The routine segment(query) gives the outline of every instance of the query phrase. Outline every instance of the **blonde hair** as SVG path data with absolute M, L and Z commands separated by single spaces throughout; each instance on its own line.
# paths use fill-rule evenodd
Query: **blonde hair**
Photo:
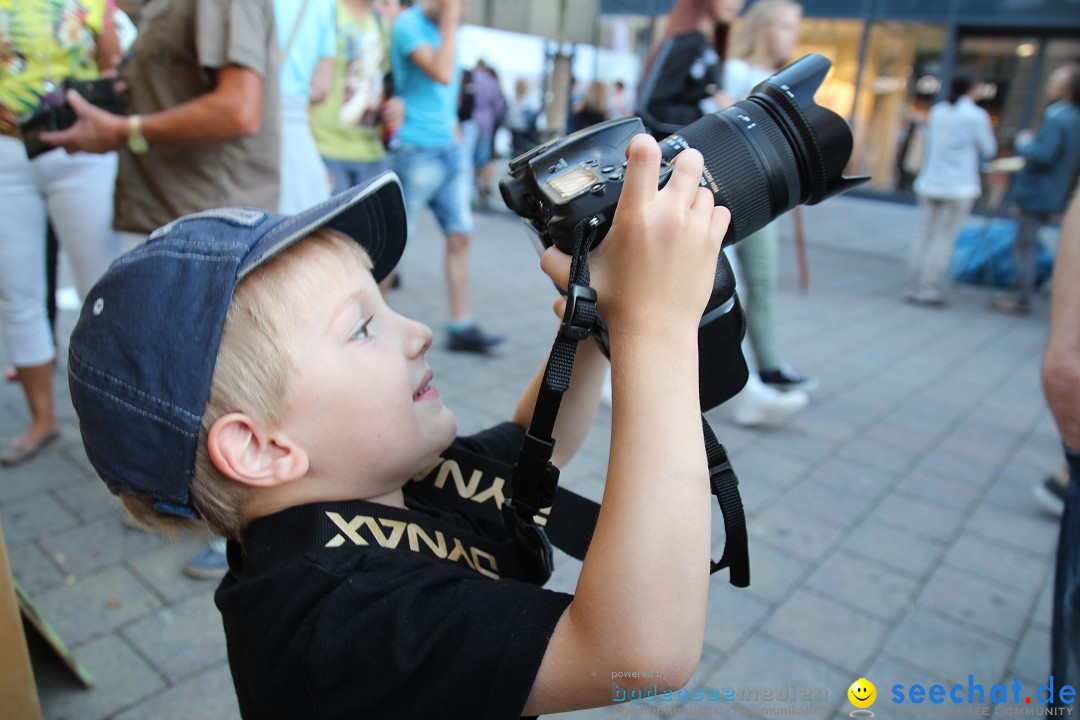
M 298 302 L 321 287 L 329 263 L 339 264 L 344 256 L 353 255 L 370 271 L 372 264 L 367 253 L 358 243 L 339 232 L 324 228 L 290 247 L 242 280 L 235 288 L 224 325 L 208 399 L 199 434 L 190 491 L 191 502 L 212 532 L 225 537 L 238 538 L 246 525 L 245 509 L 250 488 L 221 474 L 209 456 L 206 434 L 218 419 L 230 412 L 243 412 L 270 428 L 279 423 L 288 407 L 290 381 L 297 369 L 288 342 L 296 320 Z M 154 498 L 146 495 L 121 495 L 122 506 L 140 526 L 170 534 L 192 522 L 161 514 L 153 509 Z
M 737 22 L 733 30 L 729 57 L 744 60 L 751 65 L 769 70 L 774 70 L 773 61 L 769 54 L 768 40 L 770 28 L 779 16 L 790 9 L 802 10 L 802 6 L 792 0 L 757 0 Z

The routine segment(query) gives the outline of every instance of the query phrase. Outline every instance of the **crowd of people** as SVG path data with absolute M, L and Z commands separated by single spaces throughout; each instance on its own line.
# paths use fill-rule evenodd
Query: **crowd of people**
M 83 432 L 91 460 L 140 525 L 155 528 L 200 515 L 220 537 L 184 567 L 195 578 L 233 577 L 220 596 L 242 710 L 258 714 L 281 692 L 256 679 L 264 657 L 244 657 L 256 643 L 247 607 L 266 607 L 260 583 L 276 562 L 274 534 L 304 526 L 325 543 L 307 548 L 285 577 L 313 594 L 292 619 L 306 624 L 326 594 L 357 593 L 355 602 L 378 605 L 377 596 L 327 579 L 356 576 L 384 584 L 411 604 L 424 592 L 431 640 L 409 646 L 419 655 L 380 671 L 408 678 L 449 658 L 463 662 L 456 634 L 439 627 L 445 616 L 487 637 L 491 652 L 468 659 L 485 672 L 507 663 L 504 706 L 540 712 L 597 705 L 607 689 L 572 671 L 579 656 L 603 660 L 615 627 L 679 639 L 623 649 L 644 666 L 671 662 L 693 668 L 684 648 L 700 645 L 706 577 L 656 548 L 706 547 L 709 525 L 685 510 L 706 505 L 694 429 L 697 367 L 663 368 L 673 387 L 650 390 L 657 359 L 697 355 L 659 352 L 643 328 L 662 308 L 676 319 L 666 343 L 691 340 L 719 252 L 729 252 L 747 314 L 745 351 L 753 370 L 732 404 L 734 422 L 751 428 L 776 422 L 808 406 L 818 381 L 794 369 L 775 317 L 781 246 L 777 220 L 721 251 L 729 216 L 700 188 L 701 158 L 691 152 L 662 192 L 655 188 L 660 156 L 654 139 L 639 138 L 630 148 L 620 219 L 607 242 L 635 248 L 596 259 L 593 278 L 601 310 L 612 323 L 612 365 L 590 344 L 579 359 L 589 377 L 572 391 L 590 401 L 604 394 L 614 413 L 647 401 L 653 411 L 628 419 L 613 441 L 608 490 L 593 540 L 576 600 L 514 580 L 480 587 L 469 569 L 425 559 L 394 570 L 418 574 L 415 586 L 376 564 L 354 567 L 324 553 L 332 542 L 301 509 L 309 502 L 327 512 L 374 512 L 366 501 L 395 508 L 394 522 L 418 522 L 401 486 L 455 438 L 453 419 L 430 386 L 423 355 L 434 340 L 430 329 L 391 313 L 382 298 L 408 278 L 394 273 L 403 245 L 430 242 L 414 235 L 427 208 L 442 231 L 446 284 L 446 347 L 453 352 L 487 354 L 503 340 L 481 328 L 470 303 L 473 208 L 490 208 L 503 154 L 523 152 L 539 142 L 540 107 L 520 77 L 508 98 L 493 62 L 460 68 L 458 38 L 468 0 L 256 0 L 217 2 L 154 0 L 141 7 L 134 41 L 120 39 L 130 25 L 113 0 L 0 0 L 0 329 L 30 416 L 24 429 L 0 447 L 0 465 L 25 463 L 60 435 L 52 389 L 59 345 L 47 313 L 46 236 L 54 231 L 84 300 L 98 284 L 124 287 L 150 308 L 168 306 L 177 321 L 222 338 L 222 347 L 180 369 L 177 386 L 160 388 L 136 350 L 108 361 L 85 333 L 103 310 L 98 298 L 81 320 L 68 362 L 81 421 L 117 426 Z M 566 131 L 637 114 L 656 139 L 745 98 L 754 86 L 795 59 L 803 8 L 785 0 L 678 0 L 643 65 L 639 87 L 597 79 L 581 84 L 570 99 Z M 315 288 L 310 302 L 337 318 L 336 303 L 367 312 L 346 328 L 351 347 L 383 332 L 394 345 L 360 361 L 391 380 L 358 406 L 386 414 L 403 437 L 352 448 L 348 460 L 380 477 L 357 489 L 321 432 L 346 448 L 354 414 L 342 404 L 315 423 L 284 407 L 282 368 L 261 367 L 267 386 L 253 389 L 242 371 L 228 388 L 213 363 L 238 363 L 237 337 L 287 342 L 297 332 L 326 345 L 327 375 L 338 374 L 337 353 L 310 317 L 286 327 L 270 316 L 282 296 Z M 924 217 L 911 248 L 904 299 L 921 307 L 946 305 L 954 238 L 982 191 L 980 168 L 998 152 L 989 114 L 977 105 L 979 78 L 962 69 L 927 115 L 925 147 L 913 184 Z M 1066 210 L 1080 167 L 1080 66 L 1069 63 L 1049 76 L 1046 111 L 1036 130 L 1018 135 L 1014 152 L 1024 159 L 1009 196 L 1019 212 L 1016 291 L 992 301 L 994 310 L 1025 315 L 1031 310 L 1038 231 Z M 204 393 L 191 423 L 146 440 L 168 445 L 167 460 L 115 460 L 118 428 L 142 438 L 124 392 L 184 408 L 177 387 Z M 1068 331 L 1075 293 L 1055 288 L 1054 341 L 1046 383 L 1068 383 L 1076 349 Z M 458 443 L 510 464 L 535 399 L 536 383 L 526 391 L 510 425 Z M 662 601 L 640 590 L 661 576 L 689 589 L 682 617 L 657 622 L 638 610 Z M 330 604 L 341 627 L 403 644 L 399 614 L 366 613 L 355 621 Z M 645 502 L 648 476 L 669 473 L 675 456 L 698 481 L 660 502 Z M 652 517 L 667 513 L 673 537 L 628 539 L 637 506 L 647 504 Z M 350 697 L 356 708 L 415 708 L 438 695 Z M 442 517 L 447 533 L 478 532 L 478 547 L 514 545 L 504 534 Z M 278 364 L 296 371 L 300 408 L 315 406 L 320 381 L 285 357 Z M 1066 450 L 1073 482 L 1063 473 L 1039 490 L 1076 504 L 1076 453 Z M 31 121 L 67 103 L 74 123 L 30 135 Z M 219 255 L 183 233 L 202 222 L 226 239 Z M 337 217 L 384 228 L 385 238 L 344 237 Z M 388 395 L 398 383 L 437 411 L 402 410 Z M 644 417 L 671 419 L 674 430 L 648 442 L 664 451 L 643 456 L 638 445 L 657 423 Z M 222 304 L 213 319 L 179 306 L 197 291 Z M 1074 629 L 1055 644 L 1055 663 L 1075 673 Z M 1067 447 L 1076 449 L 1072 409 L 1051 401 Z M 297 217 L 280 221 L 294 233 L 269 249 L 268 212 Z M 152 315 L 136 315 L 110 339 L 141 347 L 137 331 Z M 549 250 L 543 268 L 564 284 L 570 260 Z M 507 618 L 528 615 L 526 649 L 506 650 L 517 629 Z M 1061 552 L 1058 585 L 1075 584 L 1075 553 Z M 106 361 L 119 364 L 116 396 L 102 389 Z M 613 596 L 631 597 L 613 619 L 595 611 Z M 1062 538 L 1075 538 L 1077 508 L 1069 507 Z M 1076 200 L 1061 243 L 1075 244 Z M 672 233 L 694 240 L 675 254 L 665 242 Z M 98 94 L 123 100 L 125 114 L 105 109 Z M 154 291 L 175 284 L 186 291 L 150 302 Z M 339 624 L 311 631 L 326 645 Z M 137 261 L 148 266 L 154 285 L 132 271 Z M 633 543 L 635 563 L 613 573 Z M 239 542 L 250 525 L 262 545 Z M 1077 622 L 1065 607 L 1054 623 Z M 170 463 L 158 476 L 145 463 Z M 304 657 L 288 666 L 306 673 Z M 129 261 L 109 266 L 127 248 Z

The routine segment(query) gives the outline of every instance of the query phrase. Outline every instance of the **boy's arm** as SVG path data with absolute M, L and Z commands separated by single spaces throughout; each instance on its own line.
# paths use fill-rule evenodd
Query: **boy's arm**
M 1042 377 L 1045 396 L 1065 445 L 1073 449 L 1080 449 L 1080 357 L 1080 285 L 1074 281 L 1080 274 L 1080 189 L 1074 194 L 1063 223 L 1054 273 L 1057 279 L 1053 286 L 1049 335 L 1043 363 Z
M 660 154 L 656 141 L 642 134 L 631 142 L 626 180 L 611 234 L 589 259 L 592 279 L 599 297 L 598 311 L 609 323 L 612 355 L 613 397 L 612 447 L 603 503 L 572 603 L 557 622 L 524 711 L 527 716 L 612 703 L 611 673 L 659 669 L 665 676 L 657 683 L 679 688 L 689 680 L 699 659 L 703 640 L 709 574 L 711 507 L 698 395 L 697 327 L 710 293 L 720 246 L 730 218 L 726 209 L 713 207 L 712 194 L 698 185 L 704 165 L 700 154 L 690 149 L 681 155 L 668 185 L 657 191 Z M 541 262 L 546 272 L 565 285 L 569 264 L 568 256 L 549 249 Z M 626 685 L 645 686 L 640 678 Z
M 447 86 L 453 81 L 456 69 L 456 36 L 461 13 L 461 0 L 437 0 L 440 14 L 439 19 L 440 47 L 437 51 L 429 44 L 420 45 L 409 53 L 409 57 L 417 66 L 422 71 L 433 80 Z

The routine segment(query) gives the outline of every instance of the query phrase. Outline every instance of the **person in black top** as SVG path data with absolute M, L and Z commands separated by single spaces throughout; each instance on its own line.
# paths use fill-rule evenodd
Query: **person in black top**
M 503 480 L 465 471 L 449 457 L 507 464 L 514 461 L 542 379 L 537 374 L 506 424 L 457 440 L 455 417 L 442 403 L 425 357 L 433 332 L 389 309 L 376 285 L 396 264 L 405 243 L 405 208 L 395 175 L 388 173 L 291 218 L 239 207 L 199 214 L 172 222 L 116 263 L 90 294 L 71 340 L 69 380 L 89 460 L 134 518 L 148 527 L 164 529 L 197 517 L 228 539 L 229 570 L 214 598 L 224 618 L 230 668 L 245 718 L 508 718 L 611 704 L 616 675 L 624 691 L 662 683 L 674 690 L 689 681 L 701 654 L 705 622 L 710 544 L 709 478 L 698 401 L 697 327 L 712 289 L 714 270 L 730 217 L 699 184 L 704 160 L 692 149 L 679 156 L 669 183 L 657 190 L 661 154 L 655 141 L 642 134 L 629 147 L 625 185 L 612 230 L 589 264 L 600 312 L 609 324 L 614 389 L 612 445 L 605 494 L 574 597 L 534 585 L 529 556 L 511 536 L 497 511 Z M 585 342 L 559 414 L 553 462 L 560 466 L 574 453 L 591 423 L 607 362 L 592 342 Z M 571 259 L 551 248 L 540 263 L 553 280 L 566 285 Z M 459 504 L 439 501 L 439 485 L 458 489 Z
M 707 114 L 727 107 L 736 100 L 723 93 L 723 62 L 725 58 L 730 26 L 740 12 L 746 0 L 677 0 L 669 15 L 664 34 L 650 52 L 642 73 L 643 81 L 639 89 L 637 112 L 651 132 L 658 138 L 663 138 Z

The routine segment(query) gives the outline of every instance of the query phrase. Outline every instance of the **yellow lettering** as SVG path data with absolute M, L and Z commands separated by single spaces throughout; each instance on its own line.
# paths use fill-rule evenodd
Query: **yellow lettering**
M 476 490 L 482 476 L 481 471 L 477 470 L 473 471 L 468 484 L 467 485 L 459 465 L 454 461 L 448 460 L 443 463 L 435 482 L 435 487 L 442 489 L 445 485 L 447 476 L 451 476 L 458 492 L 461 497 L 466 498 L 472 497 Z
M 493 500 L 498 508 L 501 508 L 505 500 L 503 489 L 505 482 L 502 478 L 496 477 L 492 485 L 485 490 L 472 496 L 471 499 L 475 502 L 482 503 L 489 499 Z
M 368 527 L 378 545 L 382 547 L 391 549 L 396 548 L 405 532 L 407 523 L 403 521 L 397 521 L 380 518 L 378 520 L 387 528 L 391 531 L 389 537 L 384 534 L 382 530 L 373 518 L 367 517 L 363 517 L 364 524 Z
M 444 462 L 444 458 L 438 457 L 433 463 L 424 470 L 415 475 L 410 479 L 414 482 L 421 482 Z
M 469 555 L 458 538 L 453 538 L 454 543 L 453 548 L 447 557 L 448 560 L 457 562 L 459 558 L 464 561 L 467 566 L 471 569 L 476 570 L 476 569 Z
M 497 563 L 493 556 L 477 548 L 471 547 L 473 563 L 476 571 L 483 575 L 492 579 L 499 579 Z M 481 560 L 485 561 L 489 567 L 485 567 L 481 564 Z
M 446 542 L 443 534 L 439 531 L 435 531 L 437 542 L 432 540 L 424 531 L 420 526 L 411 522 L 408 526 L 408 537 L 410 549 L 414 552 L 420 552 L 419 541 L 423 541 L 426 546 L 439 558 L 446 558 L 447 554 Z
M 357 531 L 364 521 L 370 519 L 363 516 L 357 516 L 350 522 L 346 522 L 337 512 L 326 512 L 329 518 L 355 545 L 367 545 L 367 542 L 359 535 Z M 338 547 L 345 543 L 345 538 L 341 533 L 334 536 L 331 540 L 327 542 L 326 547 Z

